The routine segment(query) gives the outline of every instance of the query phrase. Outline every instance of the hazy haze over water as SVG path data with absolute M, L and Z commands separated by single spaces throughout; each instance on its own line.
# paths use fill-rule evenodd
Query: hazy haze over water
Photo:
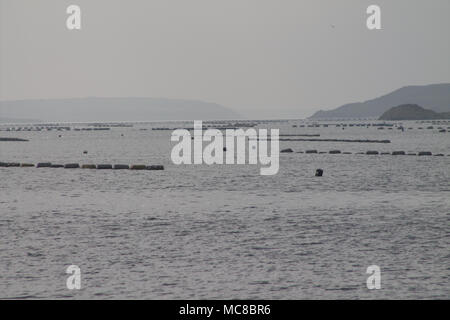
M 158 97 L 200 100 L 218 103 L 231 108 L 249 118 L 268 118 L 305 117 L 320 109 L 334 108 L 345 103 L 370 99 L 407 85 L 418 85 L 450 82 L 450 43 L 448 39 L 450 2 L 446 0 L 379 0 L 375 2 L 382 8 L 382 30 L 370 31 L 366 28 L 366 8 L 374 2 L 369 0 L 319 1 L 228 0 L 224 1 L 196 0 L 184 1 L 148 0 L 80 0 L 76 2 L 82 9 L 82 31 L 69 31 L 66 27 L 66 8 L 74 2 L 67 0 L 55 1 L 0 0 L 0 100 L 42 99 L 84 97 Z

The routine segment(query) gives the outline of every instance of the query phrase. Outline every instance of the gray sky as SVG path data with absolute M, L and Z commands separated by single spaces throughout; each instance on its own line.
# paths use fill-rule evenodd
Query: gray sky
M 198 99 L 222 104 L 250 117 L 308 116 L 316 110 L 336 107 L 345 103 L 372 98 L 406 85 L 450 82 L 450 0 L 341 0 L 127 0 L 0 0 L 0 100 L 47 98 L 64 98 L 93 96 L 116 97 L 136 96 Z M 66 27 L 66 8 L 71 4 L 78 4 L 82 10 L 82 31 L 69 31 Z M 369 31 L 366 27 L 366 7 L 371 4 L 379 4 L 382 10 L 382 30 Z

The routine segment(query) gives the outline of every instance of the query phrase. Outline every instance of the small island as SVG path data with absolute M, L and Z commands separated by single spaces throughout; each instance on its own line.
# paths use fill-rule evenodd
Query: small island
M 415 104 L 405 104 L 391 108 L 382 114 L 379 120 L 395 121 L 402 120 L 427 120 L 446 119 L 450 119 L 450 112 L 439 113 L 432 110 L 429 110 Z

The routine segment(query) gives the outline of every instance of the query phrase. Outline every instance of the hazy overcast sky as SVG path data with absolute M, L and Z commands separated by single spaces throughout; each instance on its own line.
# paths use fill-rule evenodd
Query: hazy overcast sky
M 256 117 L 308 116 L 315 110 L 335 107 L 345 103 L 372 98 L 406 85 L 450 82 L 450 0 L 341 0 L 99 0 L 0 0 L 0 100 L 96 96 L 130 96 L 198 99 L 222 104 L 250 117 L 254 111 Z M 82 12 L 82 31 L 69 31 L 66 27 L 66 8 L 71 4 L 80 5 Z M 382 10 L 382 30 L 369 31 L 366 27 L 366 8 L 371 4 L 379 4 Z

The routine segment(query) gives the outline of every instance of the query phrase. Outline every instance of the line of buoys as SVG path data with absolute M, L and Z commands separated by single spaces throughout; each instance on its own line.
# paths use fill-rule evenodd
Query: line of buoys
M 97 165 L 93 164 L 82 164 L 81 166 L 77 163 L 69 163 L 64 165 L 60 164 L 53 164 L 49 162 L 42 162 L 35 165 L 31 163 L 4 162 L 0 162 L 0 167 L 25 167 L 48 168 L 59 168 L 74 169 L 79 168 L 84 169 L 113 170 L 120 170 L 124 169 L 139 170 L 164 170 L 164 165 L 141 165 L 143 164 L 128 166 L 130 165 L 120 164 L 113 165 L 109 164 L 101 164 Z
M 389 140 L 366 140 L 356 139 L 358 140 L 350 139 L 317 139 L 307 138 L 309 139 L 303 138 L 280 138 L 277 140 L 286 142 L 293 141 L 297 141 L 318 142 L 339 142 L 360 143 L 380 143 L 387 144 L 392 142 Z M 269 139 L 259 139 L 258 137 L 258 140 L 271 140 Z
M 0 141 L 17 142 L 26 142 L 30 140 L 18 138 L 4 137 L 0 137 Z
M 432 152 L 428 151 L 422 151 L 417 153 L 411 152 L 406 153 L 405 151 L 380 152 L 375 150 L 368 150 L 370 151 L 362 152 L 357 152 L 354 154 L 359 155 L 391 155 L 396 156 L 400 155 L 421 156 L 432 156 L 433 154 Z M 304 151 L 296 151 L 294 153 L 309 154 L 352 154 L 352 152 L 343 152 L 340 150 L 330 150 L 329 152 L 313 150 L 308 150 Z M 294 151 L 291 147 L 287 149 L 284 149 L 279 152 L 281 153 L 293 153 Z M 445 156 L 444 154 L 440 153 L 438 154 L 434 154 L 434 156 Z

